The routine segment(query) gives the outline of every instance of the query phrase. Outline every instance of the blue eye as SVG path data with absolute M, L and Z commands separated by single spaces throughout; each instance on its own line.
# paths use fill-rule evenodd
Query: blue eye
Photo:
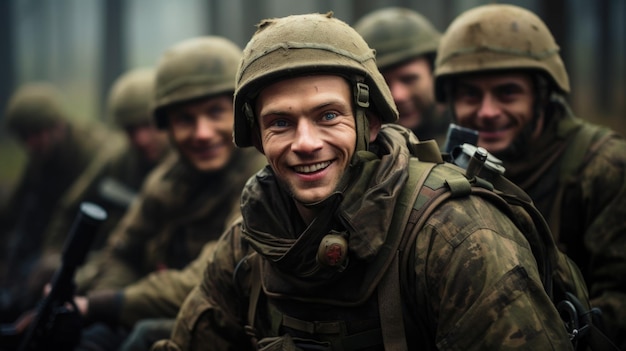
M 323 118 L 326 121 L 332 120 L 336 118 L 337 116 L 337 114 L 333 112 L 326 112 L 328 113 L 324 113 Z
M 288 124 L 286 120 L 280 120 L 280 119 L 273 122 L 273 125 L 279 127 L 286 127 Z

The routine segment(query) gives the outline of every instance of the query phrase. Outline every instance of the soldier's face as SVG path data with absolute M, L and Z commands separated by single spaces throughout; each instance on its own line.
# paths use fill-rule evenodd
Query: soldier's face
M 534 89 L 531 78 L 527 75 L 522 73 L 508 73 L 506 74 L 495 74 L 473 75 L 459 78 L 454 87 L 455 91 L 453 97 L 457 123 L 462 126 L 478 130 L 479 134 L 478 145 L 493 153 L 505 150 L 522 131 L 525 126 L 533 120 Z M 538 126 L 532 136 L 536 138 L 541 129 L 541 121 L 538 121 Z
M 232 137 L 234 117 L 231 96 L 223 95 L 172 107 L 168 112 L 170 138 L 181 154 L 185 158 L 199 170 L 205 172 L 211 172 L 221 170 L 228 162 L 235 147 L 232 141 Z
M 62 125 L 58 125 L 45 129 L 27 132 L 20 135 L 21 141 L 30 156 L 39 159 L 46 159 L 66 136 L 66 127 L 63 123 Z
M 167 133 L 158 129 L 152 123 L 143 123 L 130 126 L 126 126 L 125 129 L 132 146 L 148 161 L 154 162 L 160 159 L 166 149 L 168 144 Z
M 427 112 L 435 103 L 433 87 L 433 77 L 429 61 L 425 58 L 419 58 L 403 64 L 382 71 L 383 76 L 390 89 L 392 95 L 399 112 L 399 118 L 398 123 L 403 126 L 412 129 L 418 127 Z
M 259 121 L 261 143 L 267 159 L 279 180 L 285 184 L 299 203 L 312 203 L 325 199 L 335 190 L 353 155 L 356 143 L 356 128 L 352 105 L 351 90 L 346 80 L 336 76 L 308 76 L 284 80 L 268 86 L 261 91 L 256 104 L 256 115 Z

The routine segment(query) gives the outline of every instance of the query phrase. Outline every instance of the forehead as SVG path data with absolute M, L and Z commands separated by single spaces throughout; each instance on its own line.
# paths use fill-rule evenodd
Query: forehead
M 213 106 L 232 106 L 232 97 L 229 95 L 223 94 L 214 96 L 197 99 L 191 101 L 185 102 L 171 106 L 168 110 L 169 113 L 192 112 L 197 111 L 204 110 Z
M 382 75 L 386 78 L 392 76 L 410 73 L 419 72 L 431 72 L 430 61 L 424 56 L 419 56 L 419 57 L 404 61 L 398 64 L 387 67 L 381 70 Z
M 533 86 L 531 75 L 523 72 L 488 72 L 486 73 L 479 73 L 460 76 L 457 80 L 457 83 L 461 85 L 479 87 L 490 87 L 514 84 L 529 89 Z
M 284 79 L 270 84 L 260 91 L 257 101 L 257 108 L 273 104 L 285 99 L 320 96 L 326 96 L 345 97 L 350 95 L 350 86 L 344 77 L 335 75 L 308 75 Z
M 260 95 L 284 91 L 287 92 L 297 90 L 301 90 L 318 86 L 322 86 L 326 88 L 331 87 L 349 87 L 347 80 L 342 76 L 326 74 L 321 74 L 319 75 L 306 75 L 288 78 L 284 79 L 268 84 L 261 90 Z

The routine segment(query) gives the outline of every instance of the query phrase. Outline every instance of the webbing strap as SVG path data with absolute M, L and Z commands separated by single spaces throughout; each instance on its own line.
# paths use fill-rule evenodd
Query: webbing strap
M 451 192 L 451 197 L 455 198 L 469 196 L 471 193 L 471 185 L 467 178 L 462 175 L 458 175 L 460 176 L 444 180 L 449 187 Z
M 386 350 L 392 350 L 403 351 L 408 350 L 406 339 L 401 296 L 398 252 L 395 253 L 393 261 L 391 265 L 378 286 L 378 299 L 380 318 L 384 346 Z
M 403 222 L 402 234 L 403 238 L 399 248 L 395 252 L 392 262 L 383 276 L 377 288 L 378 296 L 378 304 L 384 348 L 387 350 L 396 350 L 403 351 L 408 349 L 406 338 L 402 304 L 402 297 L 400 283 L 401 279 L 400 274 L 400 250 L 405 250 L 404 242 L 405 234 L 413 228 L 414 220 L 411 216 L 414 211 L 414 205 L 420 191 L 433 168 L 436 166 L 436 163 L 424 162 L 419 161 L 412 157 L 409 162 L 409 178 L 403 190 L 404 195 L 410 192 L 411 196 L 401 196 L 402 201 L 407 201 L 410 203 L 404 204 L 407 212 L 402 216 Z
M 255 317 L 261 289 L 261 267 L 260 260 L 257 254 L 253 254 L 246 258 L 251 269 L 250 279 L 251 285 L 247 318 L 248 323 L 245 327 L 246 333 L 252 338 L 252 342 L 256 345 L 257 341 L 256 329 L 254 328 L 255 322 Z

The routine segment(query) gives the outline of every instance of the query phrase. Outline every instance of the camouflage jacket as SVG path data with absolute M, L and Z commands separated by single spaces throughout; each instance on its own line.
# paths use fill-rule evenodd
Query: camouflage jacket
M 242 195 L 242 221 L 232 226 L 218 242 L 213 259 L 207 267 L 202 284 L 193 290 L 182 307 L 171 340 L 158 342 L 152 350 L 177 350 L 200 349 L 202 345 L 212 345 L 214 350 L 254 350 L 250 335 L 252 329 L 260 344 L 275 342 L 316 345 L 322 350 L 343 350 L 342 345 L 358 343 L 373 350 L 383 349 L 375 288 L 370 285 L 377 272 L 367 271 L 371 263 L 388 254 L 384 248 L 397 198 L 407 179 L 409 152 L 406 146 L 407 129 L 390 125 L 383 128 L 372 148 L 376 153 L 359 153 L 360 162 L 349 173 L 353 180 L 346 189 L 324 201 L 323 208 L 329 207 L 330 226 L 334 232 L 346 231 L 349 239 L 349 262 L 343 270 L 314 269 L 318 248 L 316 243 L 301 246 L 317 229 L 322 234 L 330 232 L 316 220 L 309 227 L 299 221 L 291 199 L 276 183 L 271 170 L 267 167 L 248 183 Z M 471 196 L 446 202 L 429 217 L 414 246 L 415 264 L 407 269 L 415 272 L 415 286 L 410 287 L 415 293 L 405 305 L 407 316 L 425 321 L 406 330 L 409 348 L 475 350 L 499 349 L 564 350 L 572 348 L 557 312 L 542 286 L 533 255 L 524 236 L 504 214 L 482 199 Z M 255 266 L 247 259 L 252 252 L 259 257 L 262 288 L 254 320 L 254 328 L 247 328 Z
M 231 221 L 239 215 L 239 195 L 247 179 L 264 164 L 265 160 L 249 150 L 236 150 L 230 162 L 223 171 L 211 174 L 197 172 L 175 154 L 171 155 L 154 170 L 147 178 L 138 197 L 110 236 L 100 264 L 90 265 L 84 268 L 87 272 L 81 275 L 86 279 L 80 283 L 82 289 L 120 288 L 129 284 L 151 272 L 169 269 L 181 269 L 199 255 L 205 243 L 217 239 Z
M 556 100 L 550 108 L 547 120 L 552 121 L 538 141 L 521 160 L 505 162 L 506 175 L 528 193 L 551 226 L 558 245 L 580 268 L 588 285 L 592 306 L 601 307 L 607 332 L 619 345 L 622 349 L 626 349 L 626 298 L 626 206 L 626 140 L 614 134 L 604 142 L 596 143 L 605 133 L 594 135 L 589 149 L 576 154 L 572 151 L 580 142 L 579 135 L 594 127 L 574 116 L 564 102 Z M 563 163 L 572 161 L 581 166 L 568 175 L 561 174 L 561 169 L 568 166 Z
M 211 259 L 216 245 L 216 241 L 211 241 L 205 244 L 200 255 L 182 270 L 170 269 L 151 273 L 145 277 L 121 290 L 113 289 L 106 289 L 88 292 L 89 308 L 87 319 L 94 321 L 101 321 L 116 325 L 120 324 L 131 329 L 135 323 L 142 319 L 157 318 L 165 318 L 174 319 L 188 294 L 202 279 L 202 273 Z

